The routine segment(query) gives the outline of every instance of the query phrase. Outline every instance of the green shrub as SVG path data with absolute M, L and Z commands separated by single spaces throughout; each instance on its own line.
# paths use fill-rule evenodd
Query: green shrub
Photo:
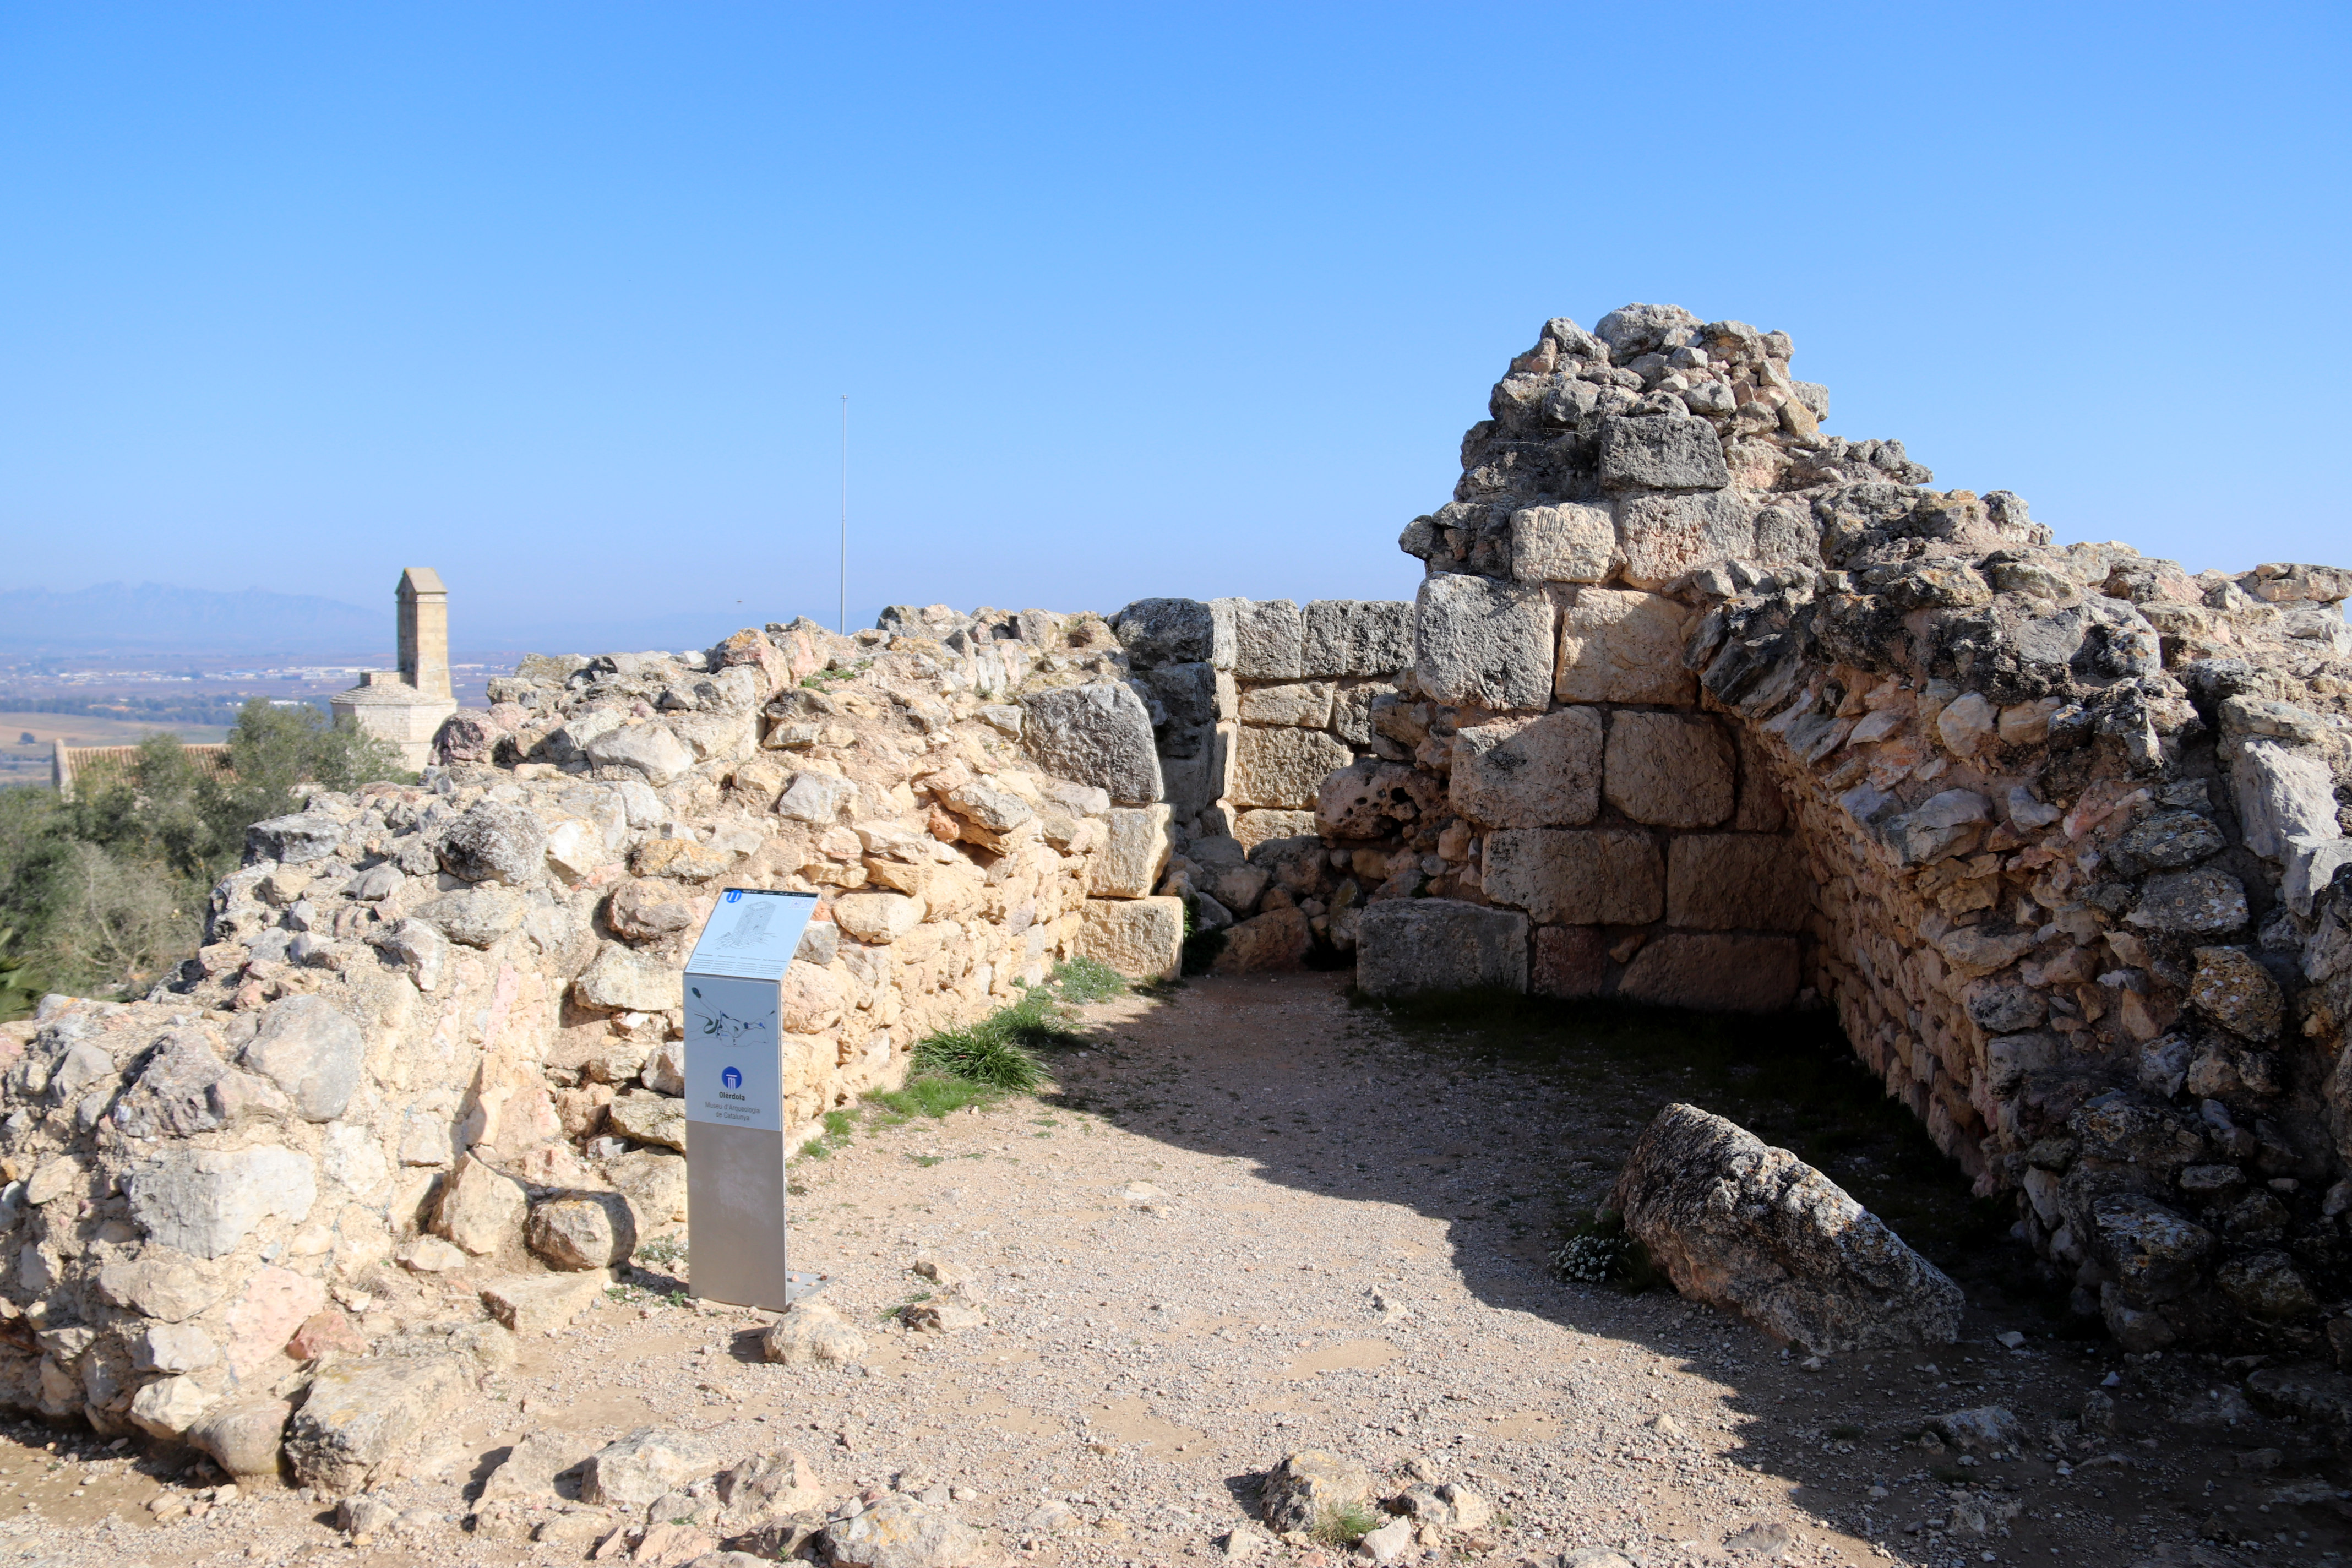
M 1107 1001 L 1128 993 L 1128 982 L 1108 965 L 1094 958 L 1081 957 L 1065 961 L 1055 967 L 1047 981 L 1066 1001 L 1077 1005 Z

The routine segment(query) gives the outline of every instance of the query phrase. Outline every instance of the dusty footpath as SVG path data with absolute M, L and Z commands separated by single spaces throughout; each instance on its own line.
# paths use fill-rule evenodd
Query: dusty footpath
M 581 1562 L 617 1524 L 557 1495 L 482 1514 L 478 1489 L 514 1444 L 533 1433 L 588 1454 L 641 1427 L 697 1435 L 722 1462 L 797 1448 L 834 1500 L 908 1490 L 986 1533 L 985 1552 L 1008 1563 L 1155 1564 L 1231 1555 L 1336 1568 L 1343 1550 L 1251 1530 L 1260 1476 L 1292 1451 L 1322 1448 L 1367 1465 L 1385 1494 L 1450 1482 L 1471 1494 L 1453 1529 L 1423 1531 L 1400 1561 L 1549 1564 L 1601 1547 L 1642 1568 L 1709 1563 L 2322 1563 L 2347 1549 L 2346 1472 L 2322 1433 L 2255 1412 L 2240 1389 L 2247 1365 L 2178 1356 L 2128 1360 L 2043 1312 L 2022 1249 L 1945 1258 L 1971 1293 L 1961 1343 L 1925 1352 L 1801 1360 L 1738 1321 L 1660 1292 L 1561 1283 L 1549 1254 L 1608 1187 L 1643 1121 L 1669 1097 L 1706 1101 L 1706 1069 L 1622 1043 L 1499 1055 L 1475 1027 L 1449 1037 L 1348 1004 L 1344 974 L 1192 981 L 1164 1001 L 1129 997 L 1082 1010 L 1094 1043 L 1055 1058 L 1055 1089 L 937 1120 L 862 1121 L 825 1155 L 796 1165 L 793 1266 L 830 1276 L 824 1298 L 867 1340 L 858 1363 L 784 1367 L 760 1359 L 766 1316 L 694 1305 L 688 1259 L 666 1281 L 649 1264 L 564 1336 L 530 1342 L 446 1435 L 439 1470 L 384 1489 L 391 1522 L 354 1543 L 324 1505 L 291 1491 L 222 1497 L 216 1478 L 74 1432 L 12 1426 L 0 1456 L 0 1563 Z M 893 1314 L 936 1288 L 914 1264 L 969 1270 L 984 1324 L 917 1332 Z M 1990 1405 L 2013 1411 L 2022 1436 L 1974 1453 L 1920 1436 L 1939 1415 Z M 1860 1150 L 1829 1173 L 1901 1223 L 1889 1161 Z

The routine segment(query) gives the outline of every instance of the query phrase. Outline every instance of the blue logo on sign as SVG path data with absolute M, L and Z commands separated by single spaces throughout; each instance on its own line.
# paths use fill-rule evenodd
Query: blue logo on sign
M 742 895 L 740 889 L 729 889 L 725 895 L 724 901 L 730 903 L 740 901 Z
M 742 1083 L 742 1073 L 737 1068 L 731 1066 L 725 1068 L 721 1075 L 721 1080 L 724 1087 L 730 1089 L 740 1089 Z

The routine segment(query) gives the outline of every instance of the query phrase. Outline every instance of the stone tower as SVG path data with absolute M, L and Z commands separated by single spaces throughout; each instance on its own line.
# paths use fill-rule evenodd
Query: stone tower
M 456 711 L 448 658 L 446 590 L 436 570 L 413 567 L 405 570 L 395 587 L 399 669 L 367 671 L 360 684 L 331 700 L 335 719 L 351 718 L 362 731 L 394 744 L 405 769 L 419 770 L 429 761 L 431 741 L 442 723 Z

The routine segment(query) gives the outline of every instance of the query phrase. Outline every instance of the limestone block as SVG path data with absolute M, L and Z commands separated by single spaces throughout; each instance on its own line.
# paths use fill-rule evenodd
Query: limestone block
M 2231 766 L 2231 783 L 2242 823 L 2246 847 L 2260 857 L 2283 858 L 2290 837 L 2333 837 L 2338 831 L 2332 773 L 2325 758 L 2265 739 L 2244 742 Z
M 310 1156 L 284 1147 L 262 1145 L 232 1152 L 175 1148 L 133 1166 L 126 1179 L 131 1215 L 160 1245 L 205 1258 L 217 1258 L 236 1250 L 256 1226 L 274 1216 L 299 1226 L 316 1202 L 315 1166 Z
M 1177 757 L 1163 752 L 1159 759 L 1163 780 L 1162 794 L 1175 821 L 1188 822 L 1225 795 L 1230 788 L 1236 725 L 1222 723 L 1199 732 L 1197 746 L 1191 756 Z
M 982 1560 L 988 1549 L 985 1539 L 945 1509 L 929 1507 L 905 1493 L 892 1492 L 861 1513 L 826 1524 L 823 1536 L 825 1556 L 839 1568 L 968 1568 Z
M 1507 718 L 1461 729 L 1455 739 L 1450 784 L 1450 799 L 1455 812 L 1486 826 L 1509 828 L 1580 826 L 1591 821 L 1598 810 L 1603 752 L 1602 722 L 1598 710 L 1570 707 L 1535 718 Z
M 1396 687 L 1381 682 L 1369 682 L 1341 689 L 1335 692 L 1330 726 L 1334 733 L 1352 748 L 1360 749 L 1372 746 L 1375 732 L 1373 721 L 1374 704 L 1384 697 L 1393 700 L 1397 695 Z
M 1226 931 L 1226 941 L 1212 965 L 1216 973 L 1232 973 L 1295 969 L 1301 963 L 1313 943 L 1307 917 L 1297 908 L 1276 909 L 1234 925 Z
M 600 1269 L 593 1272 L 512 1276 L 493 1282 L 481 1289 L 481 1299 L 492 1318 L 517 1335 L 538 1336 L 560 1332 L 601 1300 L 612 1281 L 608 1273 Z
M 1606 581 L 1622 562 L 1613 515 L 1606 506 L 1565 503 L 1521 509 L 1511 515 L 1510 527 L 1512 577 L 1522 583 L 1599 583 Z
M 1721 728 L 1705 717 L 1661 713 L 1620 712 L 1613 716 L 1607 742 L 1604 790 L 1608 802 L 1633 820 L 1656 826 L 1686 828 L 1712 826 L 1727 819 L 1734 805 L 1734 752 Z
M 637 1142 L 657 1144 L 682 1152 L 687 1147 L 688 1127 L 683 1100 L 649 1091 L 633 1091 L 616 1097 L 607 1107 L 607 1120 L 615 1132 Z
M 1358 985 L 1370 995 L 1386 997 L 1487 987 L 1523 993 L 1528 989 L 1528 921 L 1520 913 L 1452 900 L 1400 899 L 1377 901 L 1365 908 L 1358 925 Z
M 1268 1473 L 1260 1489 L 1260 1507 L 1268 1525 L 1280 1531 L 1309 1530 L 1335 1510 L 1367 1502 L 1373 1491 L 1372 1477 L 1360 1461 L 1323 1450 L 1304 1450 L 1289 1455 Z
M 811 1300 L 793 1304 L 765 1331 L 761 1342 L 763 1360 L 783 1365 L 800 1365 L 822 1363 L 854 1363 L 863 1361 L 868 1347 L 864 1335 L 823 1300 Z
M 613 1010 L 659 1013 L 683 1005 L 682 973 L 677 966 L 645 957 L 619 943 L 606 942 L 585 972 L 573 984 L 573 997 L 584 1005 Z
M 1220 646 L 1218 618 L 1208 603 L 1182 598 L 1152 598 L 1137 601 L 1114 613 L 1109 622 L 1133 668 L 1154 668 L 1170 664 L 1209 662 L 1223 668 L 1234 668 L 1230 640 Z
M 1108 816 L 1108 837 L 1089 866 L 1089 896 L 1132 899 L 1149 896 L 1154 889 L 1171 853 L 1168 831 L 1172 810 L 1166 803 L 1150 806 L 1114 808 Z
M 1696 568 L 1727 559 L 1747 559 L 1755 553 L 1755 522 L 1746 506 L 1728 491 L 1703 494 L 1633 496 L 1618 503 L 1618 519 L 1625 555 L 1624 580 L 1637 588 L 1659 589 Z
M 846 778 L 813 771 L 798 772 L 774 805 L 778 816 L 823 827 L 836 823 L 844 808 L 855 808 L 858 796 L 856 785 Z
M 1963 1297 L 1960 1289 L 1820 1172 L 1726 1120 L 1686 1104 L 1664 1109 L 1638 1141 L 1612 1196 L 1630 1237 L 1641 1242 L 1683 1295 L 1738 1311 L 1778 1338 L 1820 1353 L 1948 1344 L 1957 1340 Z
M 1794 937 L 1668 934 L 1649 942 L 1633 956 L 1619 983 L 1618 994 L 1625 999 L 1717 1012 L 1769 1012 L 1791 1005 L 1799 987 L 1800 949 Z
M 665 1148 L 648 1148 L 631 1151 L 604 1162 L 604 1176 L 629 1200 L 641 1237 L 688 1218 L 688 1181 L 685 1158 Z
M 274 1266 L 258 1269 L 224 1317 L 226 1342 L 223 1351 L 230 1371 L 241 1381 L 249 1380 L 265 1366 L 284 1364 L 277 1359 L 302 1323 L 326 1304 L 325 1288 L 319 1280 Z
M 2242 949 L 2228 947 L 2200 947 L 2194 950 L 2195 969 L 2189 994 L 2189 1003 L 2210 1019 L 2248 1040 L 2265 1043 L 2279 1037 L 2285 1001 L 2278 984 L 2256 959 Z
M 182 1438 L 212 1404 L 213 1396 L 199 1378 L 179 1374 L 158 1379 L 142 1385 L 127 1409 L 131 1422 L 143 1431 L 165 1442 L 176 1442 Z
M 1696 676 L 1682 665 L 1686 610 L 1663 595 L 1583 587 L 1562 595 L 1559 646 L 1553 693 L 1563 701 L 1686 704 L 1696 700 Z
M 1605 991 L 1610 961 L 1611 939 L 1601 928 L 1546 926 L 1537 929 L 1530 989 L 1534 994 L 1569 999 L 1600 995 Z
M 664 724 L 648 721 L 611 731 L 589 742 L 586 749 L 590 761 L 601 767 L 622 767 L 635 770 L 656 789 L 669 784 L 690 770 L 695 763 L 694 752 Z
M 494 1251 L 520 1230 L 528 1202 L 524 1187 L 469 1153 L 461 1157 L 440 1194 L 433 1228 L 471 1255 L 481 1256 Z
M 322 1370 L 313 1380 L 302 1408 L 294 1415 L 285 1450 L 298 1481 L 326 1497 L 342 1497 L 399 1476 L 474 1391 L 475 1374 L 466 1360 L 454 1354 L 344 1363 Z
M 485 1504 L 520 1498 L 549 1504 L 558 1500 L 557 1476 L 579 1464 L 585 1442 L 555 1432 L 541 1430 L 528 1433 L 510 1448 L 484 1483 L 478 1501 Z
M 1711 423 L 1702 418 L 1605 416 L 1601 420 L 1600 467 L 1601 483 L 1607 489 L 1717 489 L 1729 483 L 1729 476 L 1720 441 Z
M 581 1499 L 589 1504 L 640 1509 L 710 1474 L 718 1466 L 719 1455 L 703 1438 L 681 1432 L 641 1428 L 595 1452 L 581 1468 Z
M 1572 925 L 1644 924 L 1658 919 L 1664 909 L 1663 867 L 1657 846 L 1649 834 L 1629 829 L 1571 830 L 1533 828 L 1496 831 L 1486 836 L 1482 886 L 1488 899 L 1527 910 L 1538 923 Z
M 1811 908 L 1811 877 L 1797 840 L 1787 837 L 1747 834 L 1692 834 L 1675 837 L 1669 847 L 1666 918 L 1669 925 L 1703 930 L 1800 931 L 1805 928 Z
M 522 895 L 507 887 L 486 885 L 453 890 L 419 906 L 415 917 L 457 942 L 484 950 L 521 926 L 528 910 Z
M 327 858 L 342 840 L 343 825 L 326 815 L 306 812 L 270 819 L 250 826 L 246 832 L 246 862 L 268 861 L 288 866 L 304 865 Z
M 1242 846 L 1245 854 L 1255 855 L 1261 846 L 1285 839 L 1316 837 L 1318 831 L 1318 816 L 1314 811 L 1261 809 L 1243 812 L 1234 821 L 1233 838 Z
M 211 1407 L 186 1431 L 187 1443 L 207 1454 L 241 1486 L 278 1485 L 287 1425 L 294 1411 L 291 1400 L 264 1396 L 239 1400 Z
M 221 1266 L 208 1264 L 163 1245 L 151 1245 L 142 1249 L 135 1261 L 114 1261 L 104 1264 L 96 1275 L 99 1292 L 106 1301 L 167 1322 L 177 1323 L 204 1312 L 226 1297 L 228 1286 Z
M 2144 880 L 2138 903 L 2126 918 L 2129 924 L 2168 933 L 2221 934 L 2241 928 L 2248 919 L 2248 901 L 2242 886 L 2237 879 L 2212 867 L 2155 874 Z
M 1079 955 L 1099 960 L 1128 978 L 1174 978 L 1181 971 L 1183 924 L 1182 900 L 1175 897 L 1150 897 L 1129 900 L 1087 899 L 1082 910 L 1083 921 L 1076 945 Z
M 520 806 L 497 801 L 481 801 L 457 818 L 435 847 L 442 869 L 468 882 L 496 881 L 518 888 L 537 885 L 547 846 L 546 832 L 537 815 Z
M 837 928 L 861 942 L 886 944 L 903 939 L 921 923 L 926 910 L 926 900 L 910 895 L 881 892 L 861 892 L 843 896 L 833 902 Z
M 634 1253 L 637 1239 L 634 1215 L 626 1198 L 618 1193 L 573 1192 L 557 1194 L 539 1202 L 531 1210 L 525 1238 L 531 1251 L 554 1268 L 570 1271 L 603 1270 L 625 1260 Z
M 1302 674 L 1309 678 L 1391 675 L 1413 663 L 1413 605 L 1402 601 L 1324 601 L 1310 602 L 1305 608 Z
M 1311 810 L 1324 779 L 1355 761 L 1352 752 L 1330 735 L 1316 731 L 1244 727 L 1237 735 L 1230 798 L 1240 806 Z
M 1311 681 L 1257 687 L 1241 692 L 1238 703 L 1239 716 L 1244 724 L 1320 729 L 1330 725 L 1333 707 L 1333 689 L 1326 682 Z
M 1139 697 L 1123 683 L 1100 681 L 1085 686 L 1057 688 L 1025 695 L 1021 699 L 1027 714 L 1024 731 L 1024 744 L 1043 770 L 1059 778 L 1104 789 L 1120 805 L 1148 805 L 1161 799 L 1162 781 L 1150 712 Z
M 1420 684 L 1430 699 L 1442 703 L 1475 705 L 1497 711 L 1539 710 L 1548 705 L 1554 653 L 1554 614 L 1549 593 L 1539 585 L 1498 583 L 1481 577 L 1447 574 L 1425 578 L 1416 598 L 1415 667 Z
M 1237 679 L 1244 681 L 1295 680 L 1304 676 L 1304 620 L 1297 605 L 1289 600 L 1260 601 L 1231 600 L 1234 658 L 1230 668 Z
M 275 1002 L 266 1010 L 257 1036 L 241 1053 L 240 1064 L 268 1079 L 288 1096 L 298 1114 L 310 1122 L 326 1122 L 341 1115 L 359 1086 L 367 1047 L 358 1024 L 320 996 L 299 994 Z

